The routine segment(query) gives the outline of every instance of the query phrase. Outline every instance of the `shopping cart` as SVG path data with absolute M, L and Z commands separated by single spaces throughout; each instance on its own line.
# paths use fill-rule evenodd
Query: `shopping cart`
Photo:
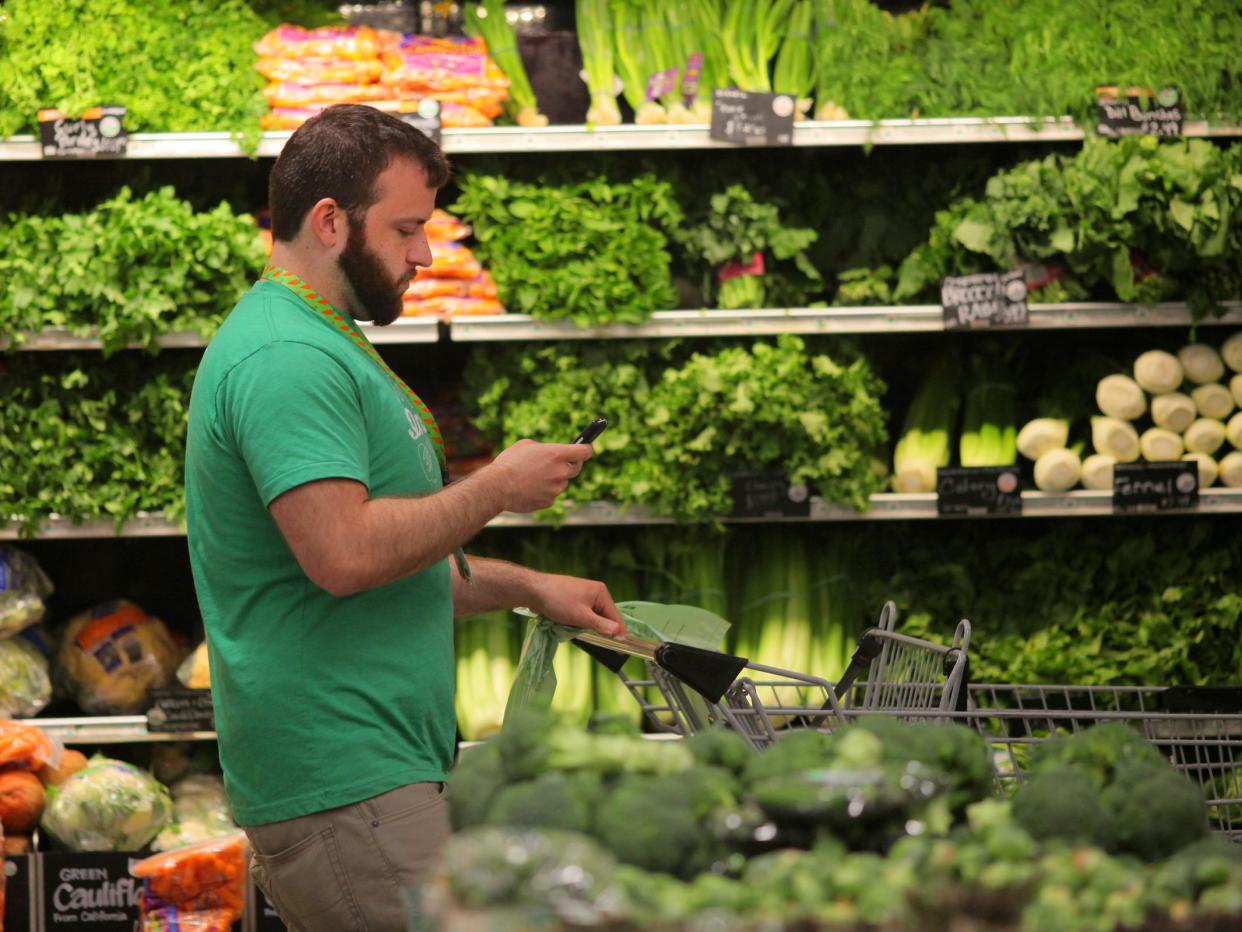
M 970 622 L 961 620 L 949 646 L 896 632 L 896 606 L 890 601 L 883 608 L 877 625 L 863 633 L 845 674 L 835 683 L 817 676 L 790 671 L 738 658 L 739 674 L 719 697 L 706 697 L 650 659 L 646 659 L 647 678 L 630 678 L 618 664 L 612 666 L 640 705 L 650 726 L 657 731 L 687 736 L 713 726 L 728 727 L 745 736 L 757 749 L 770 745 L 787 726 L 831 728 L 842 723 L 855 711 L 902 715 L 909 710 L 964 710 L 969 664 Z

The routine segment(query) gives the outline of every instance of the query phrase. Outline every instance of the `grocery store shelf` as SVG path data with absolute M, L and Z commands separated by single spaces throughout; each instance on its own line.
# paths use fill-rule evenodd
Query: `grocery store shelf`
M 862 512 L 813 497 L 809 517 L 721 518 L 724 523 L 825 522 L 934 519 L 939 518 L 935 494 L 904 494 L 884 493 L 871 496 L 869 510 Z M 37 539 L 98 539 L 118 537 L 184 537 L 185 530 L 159 517 L 142 515 L 125 524 L 119 533 L 111 521 L 94 521 L 76 525 L 62 518 L 51 518 L 41 526 Z M 1064 517 L 1113 515 L 1112 492 L 1078 490 L 1065 493 L 1023 492 L 1023 517 Z M 562 523 L 566 526 L 631 526 L 673 524 L 674 520 L 639 507 L 627 509 L 612 503 L 596 502 L 571 510 Z M 1242 514 L 1242 488 L 1213 488 L 1201 491 L 1198 508 L 1189 512 L 1203 514 Z M 496 528 L 537 527 L 550 526 L 550 522 L 525 515 L 505 512 L 487 525 Z M 16 524 L 0 527 L 0 540 L 18 539 Z
M 50 736 L 58 738 L 65 744 L 78 745 L 196 741 L 215 740 L 215 731 L 189 732 L 148 732 L 147 716 L 143 715 L 131 716 L 91 716 L 76 718 L 64 718 L 28 719 L 28 723 L 38 727 Z
M 943 310 L 939 305 L 880 307 L 847 307 L 745 310 L 657 311 L 649 322 L 580 327 L 570 321 L 549 321 L 516 314 L 455 318 L 449 324 L 450 339 L 460 342 L 741 336 L 783 334 L 860 334 L 944 331 Z M 1157 326 L 1189 326 L 1191 313 L 1184 303 L 1167 303 L 1154 306 L 1102 303 L 1031 304 L 1027 329 L 1091 329 Z M 1242 324 L 1242 305 L 1233 303 L 1225 317 L 1200 321 L 1201 325 Z
M 374 344 L 412 344 L 433 343 L 441 341 L 440 321 L 434 317 L 410 317 L 400 319 L 386 327 L 375 327 L 365 324 L 361 327 Z M 24 351 L 38 351 L 99 350 L 101 346 L 98 337 L 76 335 L 64 329 L 47 329 L 27 337 L 19 348 Z M 174 331 L 158 337 L 155 343 L 162 348 L 204 348 L 209 340 L 195 331 Z M 0 337 L 0 349 L 4 349 L 8 342 Z M 131 349 L 140 348 L 131 345 Z
M 972 117 L 962 118 L 820 121 L 802 121 L 795 126 L 793 146 L 805 147 L 945 144 L 962 143 L 1079 141 L 1085 132 L 1069 118 Z M 472 129 L 446 129 L 442 131 L 443 148 L 450 153 L 520 153 L 735 148 L 733 144 L 711 140 L 706 125 L 645 125 L 625 124 L 617 126 L 558 125 L 539 128 L 499 127 Z M 128 136 L 128 159 L 241 158 L 247 155 L 233 135 L 223 132 L 135 133 Z M 40 143 L 30 134 L 0 140 L 0 161 L 37 161 L 41 159 Z M 1188 121 L 1184 126 L 1184 136 L 1242 137 L 1242 126 L 1211 126 L 1203 121 Z M 290 132 L 265 132 L 256 153 L 261 157 L 274 157 L 282 150 Z

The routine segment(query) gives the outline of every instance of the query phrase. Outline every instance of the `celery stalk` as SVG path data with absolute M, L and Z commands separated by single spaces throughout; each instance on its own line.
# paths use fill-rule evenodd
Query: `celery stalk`
M 595 125 L 616 125 L 622 121 L 616 99 L 614 64 L 614 46 L 608 0 L 576 0 L 577 33 L 584 64 L 591 101 L 587 116 L 587 123 Z

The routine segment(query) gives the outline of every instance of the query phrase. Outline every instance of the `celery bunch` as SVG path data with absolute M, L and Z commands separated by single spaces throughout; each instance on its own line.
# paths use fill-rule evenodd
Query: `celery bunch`
M 505 14 L 503 0 L 483 0 L 466 6 L 464 18 L 465 29 L 470 35 L 482 37 L 487 45 L 488 53 L 509 79 L 509 95 L 505 108 L 520 126 L 534 127 L 547 126 L 548 118 L 539 112 L 536 97 L 531 87 L 517 47 L 517 36 Z

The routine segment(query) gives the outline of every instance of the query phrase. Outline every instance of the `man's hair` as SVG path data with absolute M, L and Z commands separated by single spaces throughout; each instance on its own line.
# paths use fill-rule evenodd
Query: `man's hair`
M 425 134 L 396 117 L 365 105 L 343 104 L 332 106 L 307 120 L 288 140 L 269 175 L 269 202 L 274 240 L 293 241 L 315 202 L 331 196 L 353 221 L 358 223 L 378 197 L 375 187 L 378 176 L 397 158 L 405 158 L 424 168 L 428 186 L 438 190 L 449 181 L 450 167 L 440 148 Z

